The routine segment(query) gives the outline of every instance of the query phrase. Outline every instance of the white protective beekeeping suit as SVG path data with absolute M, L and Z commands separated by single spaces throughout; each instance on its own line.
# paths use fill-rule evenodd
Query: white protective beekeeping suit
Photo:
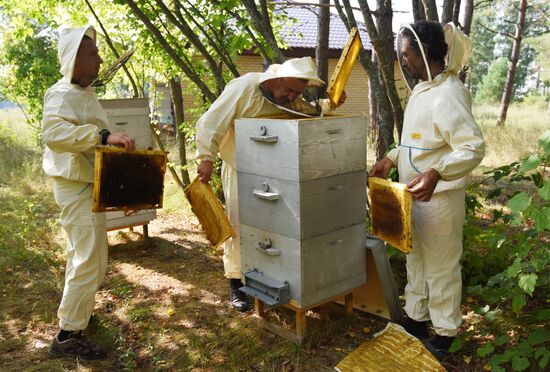
M 471 49 L 470 40 L 450 23 L 444 29 L 448 49 L 446 70 L 432 78 L 424 55 L 429 80 L 420 82 L 414 86 L 405 111 L 401 145 L 386 155 L 398 166 L 400 183 L 408 183 L 419 174 L 431 168 L 435 169 L 441 177 L 429 202 L 414 200 L 412 213 L 413 235 L 413 249 L 407 256 L 407 285 L 405 289 L 406 306 L 405 311 L 410 318 L 417 321 L 432 321 L 436 333 L 442 336 L 455 336 L 462 321 L 460 310 L 462 282 L 459 262 L 462 252 L 462 234 L 465 212 L 464 199 L 470 173 L 484 158 L 484 141 L 479 127 L 475 121 L 471 111 L 471 98 L 469 92 L 456 75 L 467 62 Z M 412 27 L 404 26 L 411 30 L 414 36 L 418 39 Z M 404 70 L 407 83 L 411 81 Z M 418 45 L 423 44 L 417 39 Z
M 60 222 L 68 235 L 67 248 L 67 261 L 64 292 L 58 312 L 61 329 L 68 331 L 78 331 L 86 328 L 94 306 L 95 294 L 105 274 L 107 265 L 107 242 L 104 213 L 92 213 L 92 184 L 94 180 L 94 148 L 100 144 L 99 129 L 108 129 L 108 121 L 92 87 L 83 88 L 71 82 L 77 52 L 82 39 L 85 35 L 95 40 L 95 29 L 90 26 L 85 28 L 67 29 L 61 31 L 58 47 L 58 55 L 61 66 L 62 78 L 46 92 L 44 100 L 44 109 L 42 125 L 42 137 L 46 146 L 43 162 L 43 167 L 47 175 L 53 178 L 55 200 L 61 209 Z
M 315 64 L 309 56 L 304 58 L 289 60 L 282 64 L 271 65 L 265 73 L 249 73 L 233 80 L 227 85 L 220 96 L 197 122 L 196 142 L 198 160 L 215 161 L 217 154 L 223 160 L 221 175 L 225 201 L 226 212 L 237 236 L 225 242 L 223 259 L 226 279 L 241 279 L 241 269 L 239 227 L 238 200 L 234 121 L 240 118 L 251 118 L 278 114 L 282 112 L 265 98 L 260 89 L 260 84 L 266 80 L 285 77 L 291 77 L 307 79 L 310 85 L 316 85 L 323 84 L 322 80 L 318 79 Z M 323 111 L 329 111 L 328 100 L 323 105 Z

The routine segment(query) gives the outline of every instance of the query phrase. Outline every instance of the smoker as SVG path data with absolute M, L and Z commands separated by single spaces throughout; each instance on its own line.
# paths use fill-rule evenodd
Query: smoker
M 241 290 L 271 306 L 290 304 L 303 309 L 363 285 L 366 279 L 365 223 L 366 211 L 366 118 L 354 116 L 332 116 L 312 118 L 282 117 L 240 119 L 236 121 L 236 139 L 241 252 L 241 264 L 245 285 Z

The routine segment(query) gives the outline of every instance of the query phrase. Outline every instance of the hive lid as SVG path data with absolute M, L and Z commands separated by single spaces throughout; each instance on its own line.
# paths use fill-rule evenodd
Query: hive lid
M 337 104 L 343 92 L 348 79 L 351 73 L 356 60 L 362 47 L 361 40 L 357 28 L 355 27 L 351 29 L 349 37 L 334 71 L 329 81 L 327 88 L 327 96 L 333 105 Z
M 92 211 L 95 212 L 136 210 L 162 208 L 163 199 L 164 177 L 166 168 L 167 154 L 163 151 L 142 150 L 128 151 L 113 147 L 97 147 L 95 153 L 94 186 Z
M 368 187 L 371 211 L 373 234 L 378 237 L 397 248 L 406 253 L 410 252 L 412 248 L 411 220 L 412 202 L 412 196 L 406 189 L 404 184 L 393 182 L 379 178 L 369 177 L 368 182 Z

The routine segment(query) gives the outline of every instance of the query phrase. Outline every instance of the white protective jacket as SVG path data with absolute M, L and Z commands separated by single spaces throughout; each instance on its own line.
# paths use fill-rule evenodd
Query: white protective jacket
M 235 139 L 234 120 L 245 117 L 256 117 L 274 115 L 282 112 L 262 96 L 259 85 L 264 73 L 248 73 L 227 83 L 224 91 L 208 110 L 198 121 L 196 126 L 197 130 L 196 136 L 197 154 L 198 159 L 214 161 L 218 153 L 221 159 L 232 167 L 236 169 Z
M 95 40 L 95 32 L 92 26 L 82 29 L 67 29 L 62 32 L 59 39 L 58 54 L 61 65 L 60 71 L 63 76 L 59 81 L 47 90 L 44 100 L 44 110 L 42 124 L 42 138 L 46 146 L 43 162 L 44 171 L 48 176 L 89 183 L 93 183 L 94 177 L 94 149 L 100 142 L 99 129 L 109 129 L 106 115 L 97 98 L 93 87 L 82 88 L 78 85 L 71 82 L 76 56 L 80 43 L 84 35 L 91 37 Z
M 431 168 L 437 171 L 441 176 L 434 193 L 467 187 L 470 173 L 483 159 L 485 152 L 484 140 L 481 131 L 474 118 L 471 111 L 472 100 L 468 90 L 456 75 L 466 61 L 471 49 L 468 40 L 461 37 L 462 33 L 454 33 L 446 27 L 446 36 L 449 47 L 447 59 L 447 69 L 432 80 L 418 83 L 413 89 L 405 111 L 401 144 L 386 155 L 398 166 L 401 183 L 408 183 L 419 174 Z

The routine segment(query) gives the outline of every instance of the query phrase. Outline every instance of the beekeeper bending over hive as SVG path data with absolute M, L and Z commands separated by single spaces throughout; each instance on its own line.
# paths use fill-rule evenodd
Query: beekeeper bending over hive
M 211 178 L 214 160 L 218 154 L 223 161 L 221 175 L 224 194 L 226 202 L 226 212 L 237 236 L 225 242 L 223 259 L 224 263 L 225 275 L 230 280 L 230 302 L 237 311 L 246 311 L 249 307 L 244 293 L 238 290 L 243 285 L 241 281 L 241 267 L 239 235 L 239 226 L 234 121 L 240 118 L 250 118 L 280 114 L 282 111 L 270 102 L 284 106 L 307 106 L 301 95 L 308 86 L 318 86 L 324 84 L 318 77 L 314 61 L 309 57 L 286 60 L 284 63 L 271 65 L 265 73 L 249 73 L 231 81 L 205 114 L 198 120 L 196 128 L 197 157 L 200 161 L 198 173 L 202 182 L 208 183 Z M 323 111 L 328 111 L 333 108 L 326 99 L 321 104 Z M 344 94 L 337 106 L 341 105 L 345 99 Z
M 471 112 L 471 98 L 469 92 L 457 76 L 469 57 L 471 46 L 468 38 L 451 24 L 445 26 L 445 32 L 438 22 L 419 21 L 401 28 L 398 37 L 398 56 L 403 74 L 412 92 L 405 111 L 401 144 L 373 166 L 369 175 L 386 178 L 390 169 L 397 166 L 401 183 L 406 184 L 414 199 L 412 213 L 412 235 L 413 249 L 407 256 L 407 284 L 405 290 L 405 311 L 408 317 L 401 323 L 407 331 L 420 339 L 428 338 L 428 321 L 431 320 L 436 334 L 435 338 L 425 342 L 429 350 L 440 359 L 447 352 L 462 321 L 460 310 L 462 285 L 460 263 L 465 206 L 465 188 L 468 183 L 470 173 L 484 158 L 484 140 Z
M 104 213 L 92 213 L 92 193 L 94 178 L 94 150 L 96 146 L 110 144 L 131 150 L 135 148 L 134 140 L 126 135 L 109 133 L 107 118 L 96 96 L 94 88 L 90 86 L 97 77 L 102 60 L 98 53 L 95 29 L 90 26 L 85 28 L 65 29 L 61 31 L 58 46 L 58 55 L 63 77 L 45 93 L 42 127 L 42 137 L 46 147 L 43 162 L 44 173 L 53 178 L 55 200 L 61 209 L 60 222 L 68 236 L 67 247 L 67 262 L 63 295 L 58 312 L 61 330 L 54 339 L 49 352 L 54 357 L 75 356 L 87 359 L 98 359 L 106 356 L 105 352 L 90 342 L 82 333 L 87 326 L 94 307 L 94 298 L 106 271 L 107 263 L 107 239 Z

